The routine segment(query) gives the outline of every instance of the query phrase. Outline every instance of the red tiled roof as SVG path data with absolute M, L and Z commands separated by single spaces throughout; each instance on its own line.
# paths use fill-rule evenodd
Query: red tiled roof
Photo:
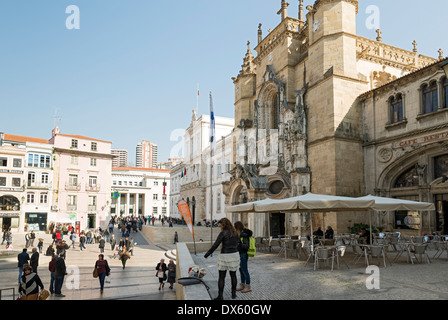
M 22 136 L 15 135 L 9 134 L 5 134 L 4 136 L 4 140 L 9 141 L 22 142 L 26 143 L 27 142 L 32 142 L 36 143 L 49 144 L 47 140 L 45 139 L 37 138 Z

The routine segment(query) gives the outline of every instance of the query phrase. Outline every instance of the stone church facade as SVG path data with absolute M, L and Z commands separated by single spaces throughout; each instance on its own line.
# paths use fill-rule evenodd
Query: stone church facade
M 255 57 L 249 43 L 240 73 L 233 80 L 235 87 L 235 129 L 233 133 L 234 153 L 232 176 L 223 186 L 226 206 L 268 198 L 281 199 L 296 196 L 309 192 L 345 196 L 364 196 L 367 190 L 372 194 L 381 193 L 373 181 L 377 179 L 369 170 L 371 162 L 367 161 L 378 148 L 371 149 L 372 141 L 365 141 L 366 132 L 364 122 L 369 125 L 368 135 L 376 124 L 369 123 L 371 115 L 365 112 L 369 95 L 361 95 L 436 63 L 437 59 L 419 55 L 416 41 L 412 51 L 401 49 L 382 42 L 380 29 L 376 41 L 356 35 L 357 0 L 318 0 L 304 9 L 303 0 L 296 1 L 297 18 L 289 15 L 291 5 L 282 0 L 280 11 L 281 20 L 278 26 L 264 36 L 261 23 L 258 28 L 258 40 Z M 241 219 L 258 235 L 301 234 L 308 231 L 309 216 L 298 214 L 233 214 L 232 220 Z M 324 227 L 331 225 L 336 232 L 345 233 L 350 225 L 349 221 L 356 221 L 359 214 L 352 212 L 333 214 L 329 213 L 313 215 L 314 225 Z M 270 161 L 261 161 L 259 155 L 264 153 Z

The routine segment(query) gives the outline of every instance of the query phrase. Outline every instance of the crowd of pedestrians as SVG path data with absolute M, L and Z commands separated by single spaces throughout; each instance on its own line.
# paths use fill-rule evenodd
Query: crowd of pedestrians
M 103 294 L 105 282 L 110 281 L 110 266 L 104 255 L 105 250 L 110 244 L 111 258 L 120 260 L 124 270 L 127 262 L 134 254 L 135 243 L 132 234 L 142 230 L 142 226 L 150 221 L 149 219 L 128 217 L 120 219 L 113 217 L 105 229 L 86 230 L 77 235 L 74 229 L 69 227 L 65 232 L 55 227 L 52 233 L 52 241 L 45 250 L 45 255 L 51 257 L 48 267 L 50 278 L 49 293 L 58 297 L 66 297 L 62 293 L 62 289 L 67 270 L 66 264 L 67 254 L 70 250 L 76 250 L 75 244 L 79 241 L 79 252 L 85 251 L 87 247 L 98 246 L 99 256 L 94 265 L 94 276 L 99 279 L 100 293 Z M 39 257 L 44 248 L 44 239 L 38 238 L 37 248 L 34 247 L 36 236 L 33 230 L 25 234 L 25 249 L 17 256 L 19 273 L 18 277 L 20 300 L 37 300 L 39 291 L 45 289 L 38 272 L 42 270 L 39 266 Z M 170 260 L 169 264 L 162 263 L 161 266 L 157 265 L 156 269 L 161 269 L 159 290 L 164 287 L 165 281 L 170 284 L 169 288 L 173 290 L 176 277 L 176 268 L 174 261 Z M 3 233 L 3 240 L 12 243 L 12 237 L 9 230 Z M 117 226 L 122 236 L 117 239 L 113 233 Z M 69 238 L 70 246 L 64 238 Z M 31 256 L 28 250 L 31 246 Z

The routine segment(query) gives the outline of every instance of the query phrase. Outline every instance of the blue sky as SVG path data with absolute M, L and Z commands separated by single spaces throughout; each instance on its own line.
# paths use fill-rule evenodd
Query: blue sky
M 0 4 L 0 29 L 2 33 L 0 44 L 0 131 L 15 134 L 49 139 L 54 122 L 52 117 L 56 109 L 62 120 L 58 123 L 63 133 L 84 135 L 113 142 L 113 147 L 129 149 L 130 161 L 135 162 L 135 147 L 140 140 L 147 139 L 159 145 L 159 161 L 166 161 L 176 141 L 169 141 L 172 130 L 187 128 L 190 122 L 192 109 L 196 108 L 196 89 L 200 85 L 199 113 L 209 113 L 209 91 L 213 93 L 215 114 L 219 116 L 234 117 L 234 88 L 231 78 L 239 74 L 248 39 L 255 48 L 258 24 L 263 23 L 264 36 L 281 21 L 277 13 L 281 0 L 190 0 L 186 1 L 116 0 L 2 0 Z M 417 40 L 420 54 L 437 57 L 437 50 L 442 47 L 448 56 L 448 37 L 442 33 L 448 29 L 448 2 L 440 0 L 429 0 L 422 2 L 403 0 L 361 0 L 357 22 L 357 34 L 376 39 L 376 31 L 367 29 L 365 23 L 369 16 L 365 9 L 370 5 L 376 5 L 380 10 L 380 24 L 383 42 L 412 51 L 412 41 Z M 66 29 L 66 7 L 76 4 L 80 10 L 80 30 Z M 290 0 L 289 15 L 296 17 L 298 1 Z M 307 0 L 305 6 L 315 1 Z

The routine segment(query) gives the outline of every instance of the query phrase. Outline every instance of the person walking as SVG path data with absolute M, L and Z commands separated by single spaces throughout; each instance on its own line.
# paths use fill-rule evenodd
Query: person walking
M 116 244 L 116 240 L 114 234 L 112 234 L 110 239 L 111 251 L 114 251 Z
M 64 280 L 65 275 L 67 275 L 66 266 L 65 261 L 63 257 L 63 254 L 61 253 L 55 262 L 55 296 L 58 297 L 66 297 L 61 292 Z
M 248 252 L 250 244 L 250 238 L 254 233 L 250 230 L 245 228 L 241 221 L 237 221 L 234 225 L 235 229 L 239 236 L 238 249 L 240 257 L 240 268 L 239 268 L 241 280 L 240 286 L 237 289 L 237 291 L 241 291 L 241 293 L 247 293 L 252 291 L 250 285 L 251 281 L 250 280 L 250 275 L 248 269 L 248 259 L 249 261 Z
M 105 242 L 104 238 L 100 238 L 99 243 L 99 247 L 100 253 L 104 253 Z
M 170 282 L 170 289 L 173 289 L 173 286 L 176 281 L 176 265 L 175 265 L 173 260 L 170 259 L 167 268 L 168 274 L 168 278 L 167 280 L 169 284 Z
M 26 264 L 23 267 L 23 275 L 22 275 L 19 287 L 19 293 L 21 296 L 21 300 L 39 300 L 39 286 L 44 291 L 44 286 L 40 278 L 37 274 L 33 272 L 33 268 L 30 265 Z
M 62 241 L 58 242 L 58 245 L 56 247 L 56 253 L 59 257 L 62 253 L 63 258 L 66 259 L 66 250 L 70 248 L 69 247 L 63 239 Z
M 80 251 L 84 250 L 83 249 L 83 247 L 85 251 L 86 249 L 85 245 L 86 239 L 86 237 L 83 232 L 80 236 L 80 241 L 79 239 L 80 243 Z
M 36 248 L 33 248 L 32 250 L 32 254 L 30 260 L 30 266 L 32 267 L 33 271 L 33 272 L 37 274 L 37 270 L 39 263 L 39 253 L 38 253 Z
M 159 281 L 159 289 L 157 290 L 161 290 L 161 288 L 163 288 L 165 284 L 164 281 L 166 281 L 167 277 L 166 273 L 167 269 L 167 267 L 165 263 L 164 264 L 164 259 L 161 259 L 159 263 L 157 264 L 156 269 L 157 270 L 156 275 L 158 277 Z
M 25 247 L 28 249 L 30 245 L 30 234 L 28 231 L 25 235 L 25 240 L 26 244 L 25 242 Z
M 129 253 L 130 251 L 131 256 L 133 256 L 133 252 L 135 243 L 134 244 L 134 239 L 132 236 L 128 243 Z
M 6 228 L 3 230 L 2 241 L 1 245 L 3 245 L 6 239 L 7 231 L 8 231 Z
M 32 230 L 30 234 L 30 246 L 33 247 L 34 245 L 34 241 L 36 237 L 34 231 Z M 36 273 L 37 273 L 35 269 L 34 271 Z
M 95 264 L 95 269 L 97 269 L 98 276 L 100 283 L 100 293 L 103 294 L 105 278 L 110 275 L 110 268 L 108 264 L 107 260 L 104 260 L 104 256 L 105 255 L 101 254 L 98 257 L 98 259 Z
M 70 236 L 70 240 L 72 241 L 72 245 L 73 249 L 75 248 L 76 234 L 72 228 L 72 230 Z
M 41 255 L 43 247 L 43 243 L 44 239 L 42 238 L 37 239 L 39 240 L 38 245 L 39 252 Z
M 214 300 L 223 300 L 223 294 L 224 290 L 226 274 L 228 270 L 231 278 L 231 287 L 232 299 L 236 298 L 237 277 L 236 272 L 240 265 L 240 259 L 238 249 L 238 244 L 239 240 L 238 235 L 230 220 L 226 218 L 222 218 L 218 223 L 221 229 L 221 231 L 212 247 L 207 252 L 204 256 L 204 258 L 208 258 L 222 243 L 221 252 L 218 258 L 218 269 L 219 273 L 218 286 L 218 295 Z
M 130 259 L 130 255 L 129 252 L 128 252 L 126 247 L 124 246 L 122 249 L 122 251 L 119 256 L 119 260 L 123 261 L 122 262 L 123 269 L 125 269 L 125 266 L 128 259 Z
M 85 242 L 88 244 L 92 243 L 91 242 L 92 237 L 92 233 L 89 229 L 86 234 L 87 241 Z
M 18 284 L 19 282 L 20 284 L 23 271 L 23 266 L 29 264 L 30 258 L 26 248 L 24 248 L 22 252 L 23 253 L 18 254 L 18 258 L 17 256 L 18 262 L 19 273 L 18 280 Z
M 175 245 L 178 241 L 178 235 L 177 231 L 175 231 L 174 238 L 174 243 Z
M 49 268 L 51 278 L 50 279 L 50 286 L 49 290 L 51 294 L 54 294 L 55 292 L 55 262 L 57 258 L 57 254 L 53 254 L 51 261 L 50 260 L 49 265 L 48 270 Z

